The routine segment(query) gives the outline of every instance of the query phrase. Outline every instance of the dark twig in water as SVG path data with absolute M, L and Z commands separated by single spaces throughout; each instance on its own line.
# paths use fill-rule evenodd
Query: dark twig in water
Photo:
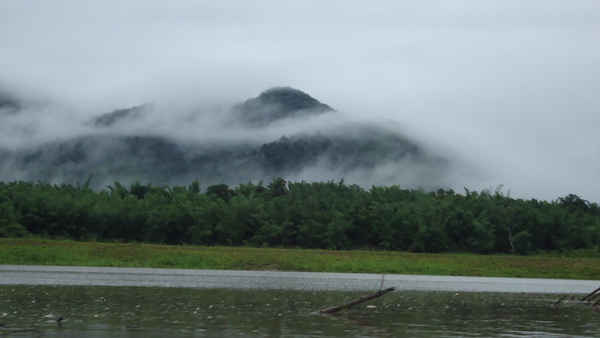
M 600 287 L 599 287 L 586 296 L 581 299 L 581 301 L 591 300 L 597 296 L 600 295 Z
M 561 298 L 555 303 L 554 302 L 555 307 L 557 304 L 558 306 L 560 302 L 561 302 L 569 296 L 567 295 L 566 295 Z
M 356 305 L 363 303 L 372 299 L 377 298 L 391 291 L 395 290 L 395 287 L 391 287 L 382 290 L 378 290 L 378 291 L 370 295 L 365 296 L 352 300 L 346 302 L 338 306 L 336 306 L 319 310 L 318 313 L 323 314 L 330 314 L 338 312 L 342 310 L 348 309 Z

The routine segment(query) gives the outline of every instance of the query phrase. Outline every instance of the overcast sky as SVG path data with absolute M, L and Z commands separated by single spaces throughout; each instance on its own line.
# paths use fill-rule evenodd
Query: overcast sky
M 0 2 L 0 88 L 27 98 L 57 102 L 83 114 L 95 114 L 147 102 L 177 103 L 184 105 L 228 105 L 257 95 L 266 88 L 284 85 L 298 88 L 348 115 L 380 121 L 395 121 L 416 139 L 464 162 L 466 170 L 450 173 L 454 190 L 491 188 L 501 185 L 514 197 L 552 200 L 573 193 L 594 202 L 600 202 L 600 1 L 506 1 L 250 1 L 126 1 L 122 0 L 84 1 L 8 0 Z

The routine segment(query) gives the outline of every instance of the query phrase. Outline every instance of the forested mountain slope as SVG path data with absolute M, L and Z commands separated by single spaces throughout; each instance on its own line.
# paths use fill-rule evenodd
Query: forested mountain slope
M 139 182 L 158 184 L 183 184 L 198 179 L 204 186 L 219 183 L 235 184 L 249 182 L 268 181 L 274 177 L 296 180 L 319 181 L 334 179 L 344 179 L 364 185 L 388 183 L 435 188 L 443 187 L 444 170 L 449 164 L 448 160 L 427 152 L 423 148 L 394 129 L 372 124 L 349 121 L 344 115 L 300 90 L 278 86 L 231 108 L 219 116 L 205 114 L 188 123 L 185 119 L 177 123 L 187 124 L 186 128 L 197 128 L 197 134 L 187 138 L 179 136 L 177 128 L 166 133 L 149 127 L 148 121 L 157 116 L 170 123 L 183 118 L 166 107 L 158 108 L 149 104 L 118 110 L 98 116 L 85 124 L 86 132 L 71 136 L 67 133 L 46 142 L 16 149 L 3 149 L 0 165 L 0 180 L 23 180 L 73 184 L 90 180 L 92 187 L 103 188 L 115 181 L 126 183 Z M 7 98 L 0 101 L 5 120 L 18 116 L 19 103 Z M 215 137 L 201 137 L 209 132 L 215 133 Z

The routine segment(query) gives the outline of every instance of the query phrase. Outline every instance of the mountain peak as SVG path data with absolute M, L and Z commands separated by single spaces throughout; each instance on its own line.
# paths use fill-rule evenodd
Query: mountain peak
M 334 110 L 331 107 L 317 100 L 301 90 L 289 87 L 275 87 L 262 92 L 258 97 L 249 99 L 243 103 L 235 107 L 238 117 L 245 122 L 254 125 L 265 125 L 277 120 L 292 117 L 316 115 Z
M 312 97 L 308 94 L 300 90 L 290 87 L 274 87 L 262 92 L 257 98 L 248 100 L 247 102 L 255 100 L 263 104 L 279 104 L 290 110 L 317 109 L 332 110 L 329 106 L 320 102 Z

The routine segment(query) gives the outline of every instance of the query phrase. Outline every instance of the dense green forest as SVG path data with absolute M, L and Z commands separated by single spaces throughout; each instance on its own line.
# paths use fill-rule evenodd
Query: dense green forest
M 246 183 L 233 188 L 223 184 L 210 186 L 202 192 L 198 180 L 187 186 L 172 187 L 134 184 L 127 187 L 117 183 L 101 191 L 92 190 L 88 184 L 74 186 L 24 182 L 0 182 L 0 237 L 40 236 L 90 241 L 112 241 L 202 245 L 240 245 L 337 249 L 363 249 L 408 250 L 416 252 L 460 252 L 525 254 L 541 251 L 557 251 L 600 247 L 600 207 L 572 194 L 551 202 L 546 201 L 515 199 L 502 192 L 500 187 L 479 192 L 466 190 L 460 194 L 449 189 L 430 192 L 403 189 L 398 186 L 373 187 L 369 190 L 342 182 L 289 182 L 277 177 L 269 185 Z

